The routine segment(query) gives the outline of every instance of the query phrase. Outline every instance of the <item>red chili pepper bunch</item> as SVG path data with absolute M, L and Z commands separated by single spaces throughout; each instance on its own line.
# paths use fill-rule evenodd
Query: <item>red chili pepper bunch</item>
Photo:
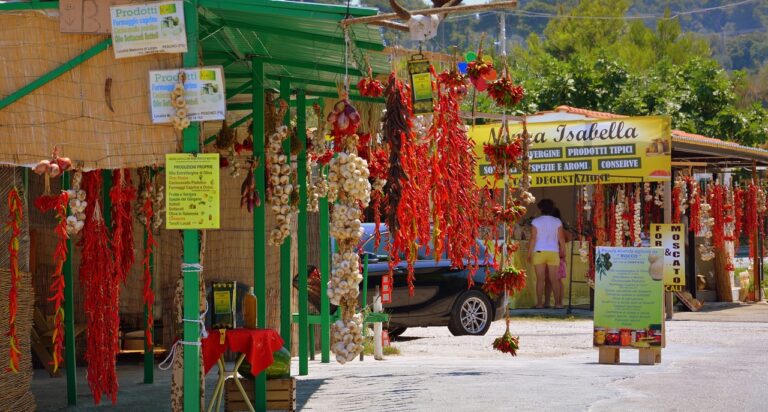
M 672 201 L 672 223 L 680 223 L 681 219 L 680 200 L 681 192 L 681 188 L 675 184 L 673 184 L 672 193 L 671 191 L 672 198 L 671 203 Z
M 502 178 L 504 175 L 505 164 L 507 169 L 515 168 L 521 159 L 522 151 L 522 142 L 519 136 L 509 143 L 498 142 L 500 143 L 488 143 L 484 144 L 483 149 L 484 154 L 487 156 L 494 169 L 494 172 L 497 178 Z
M 355 134 L 360 124 L 361 119 L 359 114 L 350 101 L 346 99 L 342 99 L 335 104 L 332 111 L 328 115 L 327 120 L 332 126 L 332 135 L 335 137 L 352 135 Z
M 236 142 L 234 145 L 234 149 L 236 154 L 240 154 L 247 151 L 248 152 L 252 152 L 253 150 L 253 143 L 252 136 L 249 136 L 241 143 Z
M 726 197 L 725 186 L 717 183 L 713 185 L 709 195 L 709 202 L 711 206 L 711 216 L 716 220 L 712 229 L 712 238 L 713 244 L 716 249 L 722 249 L 725 245 L 725 238 L 724 234 L 725 224 L 725 214 L 724 208 Z
M 511 295 L 525 288 L 527 276 L 525 270 L 516 268 L 513 266 L 509 266 L 487 276 L 482 288 L 485 292 L 493 296 L 499 296 L 506 292 Z
M 115 357 L 118 351 L 119 313 L 118 303 L 120 288 L 120 281 L 117 277 L 113 259 L 113 250 L 110 244 L 110 236 L 101 211 L 102 186 L 103 186 L 101 171 L 84 172 L 82 186 L 86 193 L 87 204 L 85 225 L 78 245 L 81 249 L 81 260 L 79 270 L 80 282 L 84 292 L 84 307 L 87 323 L 87 346 L 85 356 L 88 366 L 87 378 L 95 403 L 99 405 L 102 394 L 107 394 L 115 404 L 118 386 L 115 365 Z
M 378 248 L 381 237 L 380 229 L 381 217 L 381 209 L 384 199 L 384 195 L 382 187 L 377 185 L 377 181 L 381 182 L 386 181 L 389 171 L 389 160 L 387 152 L 381 148 L 375 149 L 371 148 L 371 135 L 368 133 L 359 135 L 358 155 L 365 159 L 368 163 L 369 171 L 369 179 L 372 185 L 371 200 L 371 208 L 373 212 L 375 225 L 374 236 L 374 247 Z
M 155 297 L 152 287 L 152 274 L 150 262 L 153 250 L 157 245 L 153 234 L 152 221 L 154 214 L 152 198 L 147 196 L 142 207 L 143 217 L 143 223 L 145 228 L 146 238 L 145 246 L 142 260 L 143 272 L 143 299 L 147 312 L 146 318 L 147 322 L 145 333 L 145 339 L 149 348 L 153 347 L 153 327 L 154 320 L 153 309 Z M 146 189 L 151 193 L 151 180 L 147 178 L 147 185 Z
M 467 76 L 462 74 L 455 70 L 447 70 L 437 75 L 438 82 L 448 93 L 453 95 L 460 100 L 468 94 L 468 89 L 470 82 Z
M 64 294 L 65 282 L 63 274 L 63 266 L 67 259 L 67 243 L 68 235 L 66 229 L 67 207 L 69 199 L 67 192 L 63 191 L 58 196 L 42 196 L 35 200 L 35 206 L 42 212 L 46 212 L 53 209 L 56 214 L 57 224 L 55 228 L 55 233 L 58 239 L 54 254 L 54 259 L 55 269 L 52 275 L 52 282 L 50 288 L 52 295 L 48 300 L 54 302 L 54 331 L 52 336 L 53 346 L 53 360 L 54 372 L 56 372 L 62 360 L 62 352 L 64 336 L 64 311 L 62 306 L 64 298 Z
M 745 202 L 746 206 L 745 221 L 745 234 L 749 240 L 750 250 L 750 256 L 751 258 L 755 256 L 756 249 L 755 236 L 755 232 L 759 226 L 758 219 L 758 188 L 754 183 L 750 183 L 747 190 Z
M 734 228 L 733 238 L 734 244 L 734 248 L 738 249 L 739 243 L 739 239 L 741 235 L 743 227 L 744 219 L 744 211 L 745 207 L 744 202 L 744 191 L 741 187 L 737 186 L 733 188 Z
M 431 180 L 433 213 L 432 220 L 435 227 L 434 245 L 436 257 L 442 256 L 444 238 L 447 242 L 448 257 L 454 267 L 469 267 L 468 281 L 469 285 L 473 285 L 473 276 L 478 266 L 477 249 L 477 241 L 480 224 L 480 192 L 475 183 L 476 160 L 474 154 L 474 142 L 467 134 L 460 112 L 460 104 L 455 94 L 444 92 L 444 87 L 438 87 L 438 94 L 432 126 L 428 133 L 431 142 L 432 164 Z
M 498 107 L 510 109 L 517 105 L 524 98 L 524 90 L 522 86 L 515 84 L 507 74 L 490 83 L 488 87 L 488 95 L 493 98 Z
M 402 197 L 403 186 L 401 182 L 408 179 L 403 169 L 402 160 L 402 152 L 403 142 L 411 138 L 411 130 L 412 126 L 411 115 L 409 108 L 407 85 L 398 80 L 393 71 L 390 75 L 385 93 L 386 97 L 386 112 L 383 118 L 383 141 L 387 144 L 389 152 L 389 167 L 386 184 L 384 188 L 385 198 L 384 220 L 390 232 L 397 233 L 399 229 L 399 223 L 397 217 L 398 207 Z
M 510 201 L 507 208 L 500 205 L 494 206 L 493 210 L 496 222 L 501 222 L 505 223 L 509 226 L 516 224 L 518 220 L 524 216 L 527 210 L 527 208 L 518 201 Z
M 382 96 L 384 91 L 384 87 L 380 81 L 369 76 L 363 78 L 358 82 L 357 87 L 362 97 L 370 97 L 377 98 Z
M 605 225 L 605 215 L 604 192 L 604 186 L 598 182 L 595 187 L 595 190 L 593 196 L 593 204 L 592 208 L 593 214 L 593 222 L 596 244 L 599 245 L 606 245 L 607 239 L 607 235 Z
M 112 243 L 115 260 L 115 269 L 117 279 L 124 283 L 134 261 L 133 226 L 131 211 L 131 202 L 135 201 L 137 197 L 136 189 L 132 185 L 130 173 L 127 169 L 118 169 L 113 171 L 113 185 L 110 191 L 110 198 L 112 202 Z
M 512 356 L 516 356 L 519 349 L 519 337 L 512 336 L 508 329 L 507 329 L 505 333 L 500 337 L 494 340 L 493 344 L 493 348 L 503 353 L 508 353 Z
M 700 215 L 701 199 L 698 184 L 692 177 L 688 176 L 685 178 L 688 185 L 688 193 L 690 194 L 689 207 L 689 227 L 691 232 L 698 233 L 701 229 Z M 741 232 L 741 228 L 737 228 L 737 232 Z M 741 194 L 742 199 L 739 203 L 743 203 L 743 196 Z M 737 225 L 739 224 L 737 220 Z
M 16 330 L 16 317 L 18 309 L 18 284 L 20 280 L 18 261 L 18 255 L 20 247 L 21 226 L 23 218 L 23 204 L 18 191 L 15 187 L 9 191 L 7 199 L 9 214 L 9 219 L 7 223 L 6 230 L 10 230 L 11 236 L 8 246 L 11 285 L 8 298 L 9 328 L 7 335 L 9 338 L 9 362 L 8 371 L 18 374 L 21 352 L 19 349 L 19 342 Z
M 480 50 L 475 60 L 469 62 L 467 66 L 467 74 L 471 82 L 479 92 L 488 89 L 489 83 L 495 80 L 498 74 L 493 65 L 492 61 L 487 61 L 483 59 L 482 50 Z

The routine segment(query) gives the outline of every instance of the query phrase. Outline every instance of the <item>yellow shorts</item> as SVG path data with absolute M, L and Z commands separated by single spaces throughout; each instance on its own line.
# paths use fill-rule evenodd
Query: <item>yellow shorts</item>
M 532 261 L 534 265 L 538 265 L 545 264 L 549 266 L 559 266 L 560 262 L 559 253 L 554 251 L 535 251 L 533 255 Z

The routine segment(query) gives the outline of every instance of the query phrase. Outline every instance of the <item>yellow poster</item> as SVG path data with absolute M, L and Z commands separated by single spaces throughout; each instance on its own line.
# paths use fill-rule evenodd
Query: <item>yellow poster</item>
M 218 229 L 220 225 L 219 154 L 166 154 L 166 229 Z
M 664 283 L 665 291 L 670 292 L 680 292 L 684 290 L 685 284 L 685 230 L 683 224 L 651 224 L 650 234 L 652 247 L 660 247 L 664 249 Z
M 600 183 L 618 183 L 648 181 L 670 181 L 671 155 L 671 141 L 670 120 L 668 116 L 650 116 L 621 118 L 606 120 L 592 120 L 528 123 L 527 130 L 533 141 L 530 150 L 530 169 L 533 187 L 578 185 Z M 468 133 L 475 143 L 475 151 L 478 161 L 478 169 L 476 173 L 476 183 L 480 186 L 492 184 L 494 169 L 483 152 L 483 145 L 491 140 L 491 128 L 498 132 L 500 124 L 474 126 Z M 510 133 L 519 136 L 522 132 L 522 123 L 509 123 Z M 511 177 L 514 185 L 520 175 L 514 173 Z M 497 187 L 501 187 L 502 183 L 497 181 Z

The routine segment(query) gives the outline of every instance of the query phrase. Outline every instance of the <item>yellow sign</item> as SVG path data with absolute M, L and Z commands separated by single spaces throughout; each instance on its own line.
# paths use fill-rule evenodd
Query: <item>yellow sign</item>
M 671 165 L 671 143 L 670 120 L 668 116 L 650 116 L 621 118 L 606 120 L 592 120 L 528 123 L 527 130 L 533 141 L 530 150 L 530 166 L 532 186 L 564 186 L 580 184 L 639 182 L 641 178 L 645 181 L 669 181 Z M 478 159 L 478 169 L 476 173 L 476 183 L 481 187 L 493 181 L 494 169 L 483 152 L 483 145 L 491 141 L 491 129 L 499 130 L 500 124 L 475 126 L 468 134 L 475 142 L 475 153 Z M 522 123 L 509 123 L 510 133 L 519 136 L 522 132 Z M 514 173 L 511 177 L 514 185 L 521 175 Z M 504 183 L 498 182 L 498 188 Z
M 685 284 L 685 229 L 683 224 L 651 224 L 650 237 L 651 235 L 651 247 L 664 247 L 664 281 L 665 291 L 670 292 L 680 292 L 684 290 Z
M 219 154 L 166 154 L 166 229 L 218 229 L 220 225 L 220 215 Z

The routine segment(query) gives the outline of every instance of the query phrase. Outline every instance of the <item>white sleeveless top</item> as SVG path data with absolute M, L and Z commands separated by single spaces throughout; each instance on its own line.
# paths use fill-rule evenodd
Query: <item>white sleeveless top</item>
M 562 225 L 561 220 L 551 216 L 543 215 L 536 218 L 532 221 L 532 225 L 536 228 L 536 236 L 534 248 L 534 251 L 559 251 L 558 230 Z

